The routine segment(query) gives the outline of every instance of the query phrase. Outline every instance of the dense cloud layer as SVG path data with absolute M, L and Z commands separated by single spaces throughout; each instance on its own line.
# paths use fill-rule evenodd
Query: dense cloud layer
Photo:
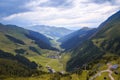
M 7 23 L 14 24 L 22 26 L 34 25 L 38 24 L 37 25 L 43 24 L 44 25 L 58 26 L 69 27 L 81 27 L 85 26 L 92 27 L 96 27 L 108 17 L 117 11 L 120 10 L 120 0 L 0 0 L 0 10 L 1 16 L 0 14 L 1 20 L 1 22 Z

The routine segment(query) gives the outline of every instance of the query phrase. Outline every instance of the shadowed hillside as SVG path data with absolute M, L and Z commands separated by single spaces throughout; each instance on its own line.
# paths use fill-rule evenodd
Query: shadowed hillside
M 61 45 L 60 45 L 63 49 L 68 50 L 72 49 L 83 43 L 83 42 L 87 40 L 95 33 L 96 29 L 91 29 L 86 27 L 84 28 L 83 28 L 74 32 L 59 39 L 58 41 L 61 42 Z

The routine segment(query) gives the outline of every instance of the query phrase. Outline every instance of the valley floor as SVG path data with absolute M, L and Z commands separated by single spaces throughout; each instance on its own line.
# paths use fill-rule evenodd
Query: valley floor
M 45 68 L 48 66 L 49 66 L 55 70 L 56 71 L 65 71 L 64 66 L 63 68 L 63 63 L 61 61 L 61 56 L 58 54 L 56 54 L 57 52 L 52 53 L 54 52 L 50 52 L 46 54 L 45 54 L 41 56 L 42 55 L 38 56 L 34 55 L 36 56 L 26 56 L 29 60 L 34 61 L 38 64 L 43 66 L 42 69 L 42 70 L 47 72 L 49 71 Z

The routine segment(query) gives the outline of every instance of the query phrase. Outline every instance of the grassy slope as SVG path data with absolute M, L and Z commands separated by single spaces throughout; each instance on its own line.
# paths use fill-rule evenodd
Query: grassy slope
M 25 51 L 25 55 L 27 52 L 30 56 L 31 55 L 37 54 L 35 55 L 42 53 L 43 49 L 37 44 L 36 45 L 35 40 L 32 40 L 34 39 L 27 37 L 29 36 L 25 36 L 28 35 L 34 37 L 36 37 L 32 34 L 34 33 L 37 34 L 34 32 L 32 32 L 22 28 L 15 26 L 11 25 L 13 26 L 9 25 L 6 26 L 1 24 L 0 27 L 0 46 L 1 44 L 0 48 L 1 50 L 12 53 L 16 54 L 15 49 L 24 49 Z M 40 40 L 44 47 L 45 45 L 48 50 L 48 47 L 47 45 L 49 45 L 48 42 L 47 37 L 46 39 L 43 35 L 39 34 L 37 35 L 40 36 L 41 36 L 41 40 L 40 39 L 39 37 L 38 40 L 40 43 Z M 29 47 L 34 47 L 37 51 L 38 49 L 38 53 L 30 49 Z M 15 39 L 16 39 L 24 43 L 25 44 L 20 44 L 15 41 Z M 5 35 L 9 35 L 9 36 L 13 38 L 11 39 L 9 38 Z M 46 41 L 46 43 L 44 42 L 45 41 Z M 45 44 L 44 45 L 43 43 L 45 43 Z
M 30 74 L 30 69 L 24 65 L 14 60 L 7 59 L 1 58 L 0 58 L 0 70 L 1 74 L 0 72 L 0 77 L 1 77 L 5 78 L 3 77 L 17 76 L 26 76 Z M 5 75 L 6 75 L 7 76 L 5 76 Z
M 56 71 L 60 71 L 64 70 L 60 63 L 58 59 L 52 59 L 41 56 L 32 56 L 27 58 L 31 60 L 31 61 L 35 61 L 37 63 L 42 65 L 43 66 L 43 70 L 46 71 L 48 70 L 44 67 L 49 66 L 52 68 Z

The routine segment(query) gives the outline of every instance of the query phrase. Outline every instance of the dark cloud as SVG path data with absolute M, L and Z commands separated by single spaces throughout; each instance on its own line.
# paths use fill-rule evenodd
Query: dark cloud
M 72 5 L 72 1 L 68 0 L 70 1 L 66 0 L 48 0 L 50 1 L 40 4 L 41 7 L 64 7 L 65 8 L 73 6 Z
M 0 17 L 8 16 L 9 15 L 21 12 L 24 12 L 28 10 L 29 9 L 27 9 L 23 7 L 25 3 L 29 1 L 30 0 L 0 0 Z

